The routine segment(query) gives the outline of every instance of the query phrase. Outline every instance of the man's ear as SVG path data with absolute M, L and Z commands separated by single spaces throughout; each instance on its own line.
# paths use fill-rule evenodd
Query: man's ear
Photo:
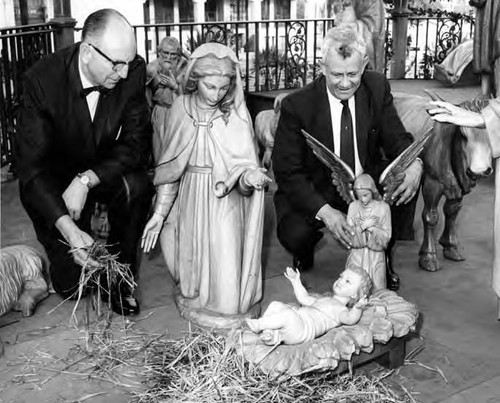
M 367 53 L 364 57 L 363 61 L 363 65 L 362 72 L 364 72 L 369 62 L 369 59 Z
M 91 52 L 90 46 L 87 43 L 83 42 L 80 45 L 80 54 L 82 58 L 82 61 L 86 64 L 89 62 L 92 57 Z
M 323 61 L 322 58 L 319 62 L 319 63 L 321 70 L 322 73 L 325 77 L 327 74 L 326 69 L 326 65 Z

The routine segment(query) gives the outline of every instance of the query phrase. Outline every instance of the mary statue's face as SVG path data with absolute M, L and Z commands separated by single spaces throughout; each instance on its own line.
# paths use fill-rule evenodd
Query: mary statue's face
M 198 80 L 198 87 L 197 92 L 199 105 L 202 107 L 215 107 L 225 96 L 229 90 L 231 81 L 230 77 L 224 76 L 212 75 L 203 77 Z

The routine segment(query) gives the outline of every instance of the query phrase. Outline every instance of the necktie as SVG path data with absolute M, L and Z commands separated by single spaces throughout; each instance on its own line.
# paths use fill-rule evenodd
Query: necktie
M 343 106 L 341 120 L 340 158 L 345 162 L 355 171 L 354 145 L 353 132 L 352 118 L 348 104 L 348 100 L 342 100 L 341 102 Z
M 80 94 L 82 98 L 84 98 L 94 91 L 97 91 L 104 94 L 108 92 L 109 91 L 105 88 L 101 86 L 91 86 L 93 87 L 88 87 L 81 90 Z

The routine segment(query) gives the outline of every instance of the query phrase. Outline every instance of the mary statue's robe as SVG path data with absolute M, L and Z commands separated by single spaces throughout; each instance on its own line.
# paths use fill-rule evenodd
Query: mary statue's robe
M 264 193 L 247 188 L 242 178 L 246 170 L 258 168 L 258 158 L 250 118 L 246 107 L 233 108 L 226 119 L 218 108 L 201 114 L 196 107 L 194 95 L 181 95 L 173 104 L 166 122 L 164 135 L 154 141 L 155 158 L 158 163 L 154 181 L 156 186 L 167 188 L 173 204 L 161 235 L 161 245 L 170 271 L 178 286 L 182 302 L 188 308 L 205 310 L 224 315 L 244 314 L 262 298 L 261 255 L 264 208 Z

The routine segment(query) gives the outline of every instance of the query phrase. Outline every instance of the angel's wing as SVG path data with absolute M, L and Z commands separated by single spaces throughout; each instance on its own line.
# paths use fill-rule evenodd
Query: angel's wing
M 301 129 L 307 143 L 319 160 L 331 170 L 333 182 L 336 186 L 339 193 L 345 201 L 348 204 L 354 201 L 354 195 L 352 189 L 352 185 L 355 179 L 355 176 L 352 170 L 348 165 L 321 143 L 303 129 Z
M 380 177 L 379 182 L 385 189 L 384 199 L 389 203 L 394 192 L 403 180 L 404 176 L 404 172 L 416 159 L 433 133 L 433 128 L 430 128 L 427 132 L 403 151 L 383 172 Z

